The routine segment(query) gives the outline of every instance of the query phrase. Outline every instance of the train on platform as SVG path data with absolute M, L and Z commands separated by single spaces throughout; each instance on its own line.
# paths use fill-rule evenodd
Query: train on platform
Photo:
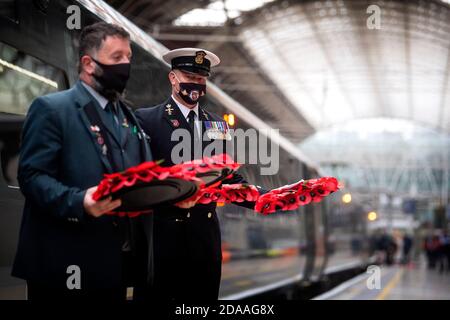
M 17 171 L 21 129 L 29 106 L 36 97 L 68 88 L 78 80 L 77 62 L 78 58 L 77 45 L 80 28 L 101 20 L 118 24 L 125 28 L 131 35 L 133 55 L 131 76 L 127 88 L 127 99 L 134 108 L 159 104 L 171 93 L 167 75 L 170 67 L 162 61 L 161 56 L 167 49 L 103 1 L 91 1 L 6 0 L 0 6 L 0 151 L 1 159 L 0 182 L 0 299 L 26 299 L 25 281 L 11 277 L 10 272 L 16 249 L 24 200 L 17 182 Z M 250 299 L 261 296 L 291 298 L 309 298 L 345 278 L 363 271 L 370 262 L 368 239 L 365 214 L 362 206 L 355 201 L 346 205 L 342 204 L 339 191 L 320 203 L 307 205 L 297 210 L 262 216 L 248 209 L 231 205 L 218 208 L 223 240 L 223 268 L 220 299 Z M 285 139 L 276 141 L 279 145 L 279 172 L 275 175 L 259 175 L 260 164 L 244 165 L 241 172 L 249 182 L 270 189 L 294 182 L 302 178 L 307 179 L 319 176 L 321 171 L 303 155 L 294 144 Z M 258 115 L 252 113 L 213 84 L 208 82 L 208 97 L 204 103 L 210 111 L 220 115 L 232 113 L 237 117 L 236 128 L 249 129 L 261 129 Z M 68 18 L 78 11 L 79 23 L 68 24 Z

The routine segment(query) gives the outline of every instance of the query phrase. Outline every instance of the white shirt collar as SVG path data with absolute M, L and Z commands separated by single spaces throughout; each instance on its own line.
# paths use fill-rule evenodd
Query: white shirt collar
M 97 101 L 100 105 L 102 109 L 106 109 L 105 108 L 108 103 L 108 100 L 97 92 L 96 90 L 82 81 L 81 82 L 82 84 L 87 90 Z
M 197 103 L 195 107 L 191 109 L 180 103 L 175 99 L 173 95 L 172 96 L 172 100 L 175 102 L 185 118 L 187 119 L 188 117 L 189 112 L 192 110 L 195 112 L 196 116 L 196 120 L 199 120 L 199 104 Z

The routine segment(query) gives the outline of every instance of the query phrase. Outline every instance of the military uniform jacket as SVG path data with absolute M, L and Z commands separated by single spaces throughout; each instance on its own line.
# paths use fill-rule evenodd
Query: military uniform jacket
M 183 209 L 173 206 L 156 211 L 154 215 L 154 227 L 155 279 L 158 295 L 179 298 L 195 298 L 216 299 L 218 294 L 221 270 L 221 240 L 219 222 L 216 213 L 216 203 L 205 205 L 200 204 L 188 209 Z M 164 160 L 163 166 L 173 166 L 171 156 L 172 151 L 180 141 L 171 141 L 171 137 L 174 130 L 181 128 L 188 130 L 190 126 L 181 111 L 170 97 L 165 103 L 156 106 L 136 110 L 136 116 L 144 131 L 149 135 L 152 154 L 155 160 Z M 220 117 L 206 111 L 199 105 L 199 119 L 202 123 L 204 132 L 206 121 L 223 121 Z M 223 183 L 246 183 L 245 179 L 238 174 L 234 174 L 232 178 Z M 202 146 L 203 150 L 214 140 L 204 141 Z M 253 203 L 247 203 L 243 205 L 253 209 Z

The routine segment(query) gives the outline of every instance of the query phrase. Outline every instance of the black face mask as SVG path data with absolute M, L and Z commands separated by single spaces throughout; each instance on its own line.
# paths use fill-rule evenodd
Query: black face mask
M 115 64 L 109 65 L 103 64 L 91 57 L 92 59 L 102 70 L 101 75 L 93 74 L 95 78 L 103 88 L 106 91 L 114 91 L 120 94 L 124 91 L 126 85 L 129 78 L 131 65 L 128 63 Z
M 197 103 L 200 97 L 204 96 L 206 93 L 206 85 L 204 84 L 192 83 L 188 83 L 180 82 L 177 77 L 176 77 L 179 82 L 179 86 L 180 88 L 178 92 L 179 96 L 188 104 L 192 105 Z

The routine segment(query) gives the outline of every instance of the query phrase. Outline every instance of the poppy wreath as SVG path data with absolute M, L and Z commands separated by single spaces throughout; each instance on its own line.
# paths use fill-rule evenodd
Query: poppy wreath
M 227 168 L 232 171 L 236 170 L 240 165 L 234 162 L 230 156 L 224 154 L 208 157 L 201 159 L 190 161 L 168 167 L 159 166 L 163 161 L 156 161 L 146 162 L 130 168 L 125 171 L 111 174 L 105 174 L 93 195 L 93 200 L 97 201 L 105 198 L 122 189 L 133 186 L 137 183 L 147 183 L 156 180 L 163 180 L 169 178 L 176 178 L 194 182 L 199 186 L 199 191 L 195 194 L 197 195 L 204 190 L 204 182 L 196 175 L 213 170 L 220 170 Z M 122 217 L 124 216 L 135 217 L 141 214 L 153 212 L 147 209 L 146 211 L 124 212 L 113 211 L 108 213 Z M 221 185 L 219 180 L 219 182 L 210 187 Z
M 224 184 L 220 185 L 216 185 L 200 189 L 197 193 L 188 199 L 184 200 L 185 202 L 194 201 L 199 204 L 208 204 L 212 202 L 225 203 L 240 202 L 249 201 L 254 202 L 258 199 L 260 195 L 258 190 L 255 186 L 246 184 Z
M 160 167 L 162 161 L 154 162 L 146 162 L 122 172 L 110 174 L 105 174 L 93 195 L 95 201 L 103 199 L 124 188 L 133 186 L 137 183 L 147 183 L 153 180 L 163 180 L 169 178 L 176 178 L 194 182 L 199 186 L 198 192 L 182 202 L 195 201 L 201 204 L 207 204 L 213 202 L 226 203 L 250 201 L 255 203 L 255 211 L 265 215 L 272 213 L 278 210 L 284 211 L 296 209 L 311 202 L 319 202 L 326 196 L 339 189 L 338 180 L 332 177 L 325 177 L 316 179 L 304 180 L 272 190 L 261 196 L 256 186 L 245 184 L 223 184 L 219 181 L 210 186 L 206 187 L 203 181 L 197 175 L 213 170 L 221 170 L 226 168 L 233 172 L 241 166 L 226 154 L 213 156 L 186 162 L 169 167 Z M 151 213 L 152 209 L 147 211 L 121 212 L 114 211 L 107 213 L 119 216 L 135 217 L 141 214 Z
M 177 164 L 170 168 L 188 173 L 193 171 L 195 176 L 200 173 L 204 173 L 208 172 L 212 170 L 219 170 L 227 168 L 233 171 L 237 170 L 241 165 L 237 163 L 227 154 L 221 154 L 219 155 L 215 155 L 211 157 L 205 157 L 201 159 L 198 159 Z
M 318 179 L 302 180 L 294 184 L 293 184 L 274 189 L 259 197 L 255 204 L 255 211 L 264 215 L 267 215 L 275 212 L 279 210 L 284 211 L 294 210 L 301 206 L 314 202 L 320 202 L 323 198 L 336 191 L 340 188 L 338 180 L 333 177 L 323 177 Z

